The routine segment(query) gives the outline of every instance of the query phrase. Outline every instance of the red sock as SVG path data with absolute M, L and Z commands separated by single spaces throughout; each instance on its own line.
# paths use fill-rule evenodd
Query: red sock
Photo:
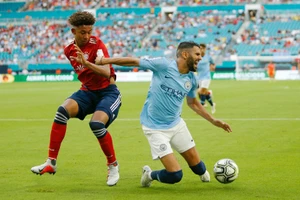
M 109 132 L 107 131 L 106 135 L 104 137 L 100 138 L 98 138 L 98 141 L 102 149 L 102 150 L 106 156 L 107 160 L 107 164 L 110 164 L 116 161 L 115 151 L 114 150 L 112 138 Z
M 67 124 L 59 124 L 55 122 L 53 122 L 50 136 L 50 140 L 48 153 L 48 157 L 51 158 L 57 159 L 57 158 L 61 144 L 64 138 L 66 132 Z

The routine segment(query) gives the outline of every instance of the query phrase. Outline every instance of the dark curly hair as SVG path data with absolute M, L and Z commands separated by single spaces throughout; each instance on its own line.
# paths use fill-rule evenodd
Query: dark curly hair
M 73 26 L 78 27 L 84 25 L 94 25 L 94 24 L 96 20 L 94 16 L 89 12 L 85 11 L 78 11 L 74 13 L 69 17 L 68 22 Z

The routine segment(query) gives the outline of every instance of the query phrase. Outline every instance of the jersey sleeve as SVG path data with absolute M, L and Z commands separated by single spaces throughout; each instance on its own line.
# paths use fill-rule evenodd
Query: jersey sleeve
M 67 47 L 64 48 L 64 53 L 67 59 L 70 60 L 69 55 L 69 51 Z
M 111 57 L 110 56 L 107 49 L 105 44 L 99 39 L 97 53 L 96 52 L 96 57 L 100 57 L 103 56 L 107 58 Z M 114 78 L 116 81 L 116 77 L 114 69 L 110 63 L 110 65 L 111 77 L 115 77 Z
M 103 56 L 107 58 L 108 58 L 110 57 L 107 49 L 104 43 L 100 40 L 99 39 L 97 53 L 97 57 L 99 57 Z
M 139 66 L 144 69 L 148 69 L 154 72 L 156 71 L 160 71 L 164 69 L 168 66 L 169 61 L 164 57 L 159 57 L 155 58 L 151 58 L 149 59 L 150 58 L 145 59 L 147 58 L 140 59 L 140 64 Z
M 194 74 L 193 73 L 193 78 L 191 79 L 192 85 L 191 89 L 188 93 L 187 96 L 192 98 L 196 98 L 197 94 L 198 84 L 197 80 Z

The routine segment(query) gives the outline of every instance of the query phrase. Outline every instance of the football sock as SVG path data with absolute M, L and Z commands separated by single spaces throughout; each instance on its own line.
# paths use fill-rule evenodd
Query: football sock
M 151 176 L 152 180 L 157 180 L 163 183 L 173 184 L 181 181 L 181 180 L 183 176 L 182 170 L 180 170 L 176 172 L 169 172 L 164 169 L 163 170 L 153 171 L 151 172 Z
M 116 158 L 113 143 L 112 138 L 108 130 L 104 137 L 98 138 L 97 138 L 102 150 L 105 155 L 107 159 L 107 163 L 108 165 L 114 163 L 116 160 Z
M 203 106 L 205 104 L 206 96 L 206 95 L 201 94 L 200 97 L 200 102 Z
M 209 102 L 212 107 L 213 105 L 213 103 L 212 98 L 210 93 L 205 96 L 207 101 Z
M 53 122 L 50 137 L 50 141 L 48 153 L 48 157 L 52 159 L 57 159 L 58 154 L 60 149 L 61 144 L 65 136 L 67 125 L 65 124 L 59 124 L 55 122 Z
M 52 127 L 50 135 L 50 140 L 48 152 L 48 157 L 52 159 L 57 159 L 57 158 L 61 144 L 65 136 L 67 127 L 67 122 L 69 118 L 69 114 L 67 112 L 64 107 L 60 106 L 57 111 L 55 117 Z
M 116 160 L 116 158 L 113 143 L 112 138 L 110 134 L 107 130 L 104 123 L 99 121 L 91 121 L 89 124 L 91 129 L 96 137 L 101 147 L 101 148 L 107 159 L 107 165 L 114 163 Z
M 198 164 L 194 166 L 190 166 L 191 170 L 196 174 L 198 175 L 202 175 L 204 174 L 206 170 L 206 166 L 205 166 L 204 162 L 200 161 L 200 163 L 198 163 Z

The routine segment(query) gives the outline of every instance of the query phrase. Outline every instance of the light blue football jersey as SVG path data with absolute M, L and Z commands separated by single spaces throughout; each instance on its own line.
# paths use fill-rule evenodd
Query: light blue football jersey
M 183 102 L 186 96 L 194 98 L 196 97 L 197 81 L 196 77 L 192 71 L 186 74 L 181 74 L 178 70 L 177 64 L 175 60 L 170 60 L 166 58 L 162 57 L 147 59 L 140 59 L 140 67 L 144 69 L 150 69 L 153 73 L 151 82 L 146 101 L 145 102 L 140 116 L 141 124 L 149 128 L 154 129 L 168 129 L 173 127 L 179 123 L 182 110 Z
M 209 54 L 205 54 L 203 58 L 202 56 L 202 60 L 198 63 L 197 70 L 197 76 L 198 80 L 209 80 L 211 79 L 210 70 L 210 65 L 214 63 L 210 55 Z

